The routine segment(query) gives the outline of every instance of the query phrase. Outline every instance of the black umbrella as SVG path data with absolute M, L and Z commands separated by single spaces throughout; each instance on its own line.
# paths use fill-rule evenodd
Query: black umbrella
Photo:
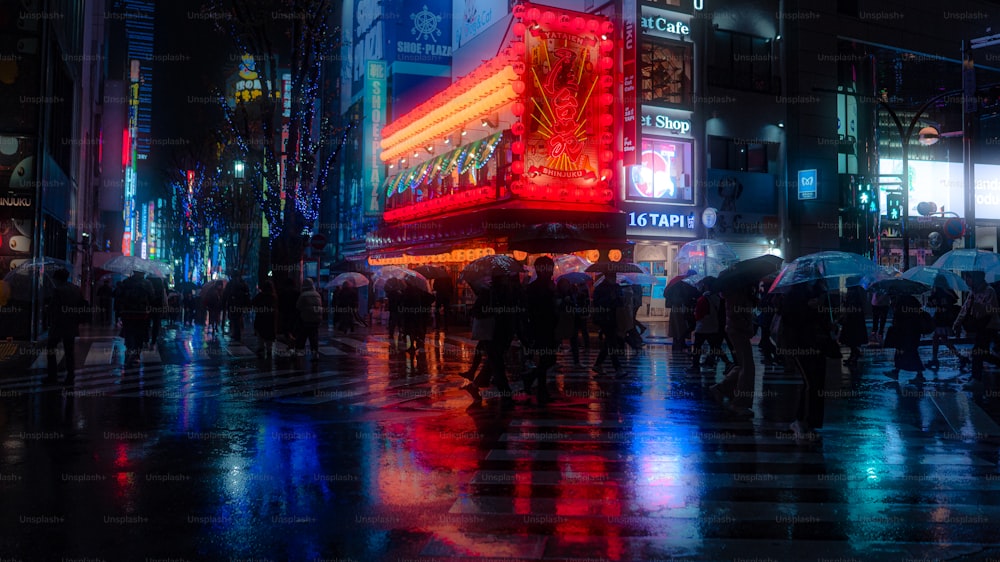
M 669 285 L 664 292 L 664 297 L 668 303 L 685 302 L 700 295 L 701 294 L 697 287 L 682 280 Z
M 510 250 L 522 251 L 533 254 L 538 253 L 568 253 L 595 248 L 596 242 L 576 227 L 566 223 L 543 223 L 534 225 L 511 236 L 508 245 Z
M 780 257 L 772 255 L 764 255 L 739 262 L 728 267 L 720 273 L 716 286 L 720 291 L 731 290 L 741 287 L 757 285 L 764 278 L 778 271 L 783 261 Z

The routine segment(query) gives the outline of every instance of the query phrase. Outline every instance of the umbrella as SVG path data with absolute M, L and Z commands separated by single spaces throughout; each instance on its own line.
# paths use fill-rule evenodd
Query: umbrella
M 488 285 L 491 277 L 496 273 L 514 275 L 525 271 L 525 267 L 511 256 L 495 254 L 481 257 L 468 264 L 461 273 L 461 279 L 477 290 Z
M 947 252 L 934 262 L 933 267 L 958 271 L 986 271 L 1000 265 L 1000 255 L 993 252 L 975 249 L 955 249 Z
M 595 248 L 596 242 L 575 226 L 564 223 L 543 223 L 534 225 L 511 236 L 508 245 L 509 249 L 531 253 L 567 253 Z
M 428 265 L 421 265 L 412 269 L 428 279 L 436 279 L 450 277 L 450 275 L 446 269 L 440 266 Z
M 879 266 L 878 269 L 863 276 L 860 283 L 863 288 L 868 289 L 875 283 L 882 280 L 897 278 L 901 275 L 901 272 L 893 266 Z
M 931 290 L 931 286 L 914 280 L 901 278 L 886 278 L 878 281 L 872 284 L 870 288 L 877 292 L 889 295 L 919 295 L 927 292 Z
M 421 274 L 413 270 L 397 266 L 385 266 L 380 271 L 375 274 L 375 278 L 374 289 L 383 289 L 385 284 L 390 279 L 398 279 L 402 282 L 412 284 L 430 293 L 430 286 L 428 280 Z
M 936 286 L 941 286 L 949 289 L 957 293 L 971 290 L 966 282 L 951 270 L 928 266 L 916 266 L 903 273 L 900 278 L 917 282 L 926 286 L 928 290 Z
M 57 270 L 72 271 L 73 267 L 69 262 L 54 258 L 44 257 L 27 260 L 19 265 L 4 276 L 3 280 L 10 289 L 10 297 L 20 300 L 30 300 L 32 288 L 40 274 L 43 278 L 43 286 L 49 288 L 54 286 L 50 275 Z
M 557 282 L 563 279 L 565 279 L 573 284 L 587 283 L 588 284 L 593 283 L 593 279 L 592 276 L 581 271 L 575 271 L 573 272 L 566 273 L 554 278 Z
M 584 272 L 586 268 L 592 265 L 591 261 L 573 254 L 564 254 L 553 257 L 554 267 L 554 277 L 559 277 L 566 274 L 574 272 Z
M 786 265 L 779 274 L 770 288 L 770 292 L 785 292 L 792 286 L 797 284 L 814 282 L 820 279 L 825 279 L 829 285 L 845 282 L 845 286 L 860 285 L 863 277 L 874 272 L 878 267 L 865 257 L 849 252 L 827 251 L 802 256 Z
M 140 258 L 136 256 L 117 256 L 101 266 L 101 269 L 111 272 L 115 272 L 129 275 L 135 271 L 139 271 L 155 277 L 164 277 L 173 274 L 173 267 L 166 263 Z
M 657 282 L 656 277 L 646 273 L 625 273 L 619 275 L 618 279 L 620 283 L 625 283 L 635 285 L 651 285 Z
M 356 272 L 346 272 L 338 275 L 331 279 L 324 287 L 326 289 L 333 289 L 342 286 L 345 281 L 351 281 L 355 287 L 367 286 L 370 282 L 368 278 L 361 274 Z
M 664 297 L 668 303 L 685 302 L 700 295 L 701 293 L 695 284 L 687 282 L 689 278 L 681 277 L 676 277 L 671 281 L 676 281 L 672 284 L 668 284 L 664 292 Z
M 718 276 L 723 269 L 739 261 L 739 257 L 729 245 L 721 241 L 708 239 L 699 239 L 687 243 L 679 249 L 676 259 L 681 270 L 696 269 L 700 274 Z
M 755 286 L 766 276 L 778 271 L 783 260 L 779 256 L 769 255 L 763 255 L 736 263 L 721 272 L 718 278 L 717 288 L 722 291 L 748 286 Z

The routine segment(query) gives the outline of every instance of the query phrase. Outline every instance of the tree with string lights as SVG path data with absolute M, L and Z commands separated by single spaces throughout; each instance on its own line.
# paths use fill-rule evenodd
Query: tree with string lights
M 262 186 L 256 193 L 270 232 L 271 263 L 289 266 L 297 264 L 301 258 L 305 232 L 311 230 L 319 215 L 321 196 L 328 190 L 334 162 L 344 143 L 349 127 L 335 127 L 330 115 L 324 115 L 321 96 L 331 53 L 338 51 L 339 32 L 326 20 L 331 12 L 331 0 L 211 0 L 204 8 L 212 13 L 232 16 L 212 18 L 217 29 L 232 39 L 236 50 L 243 57 L 236 92 L 217 93 L 224 115 L 224 132 L 242 153 L 248 185 Z M 279 276 L 290 269 L 286 267 L 274 272 Z

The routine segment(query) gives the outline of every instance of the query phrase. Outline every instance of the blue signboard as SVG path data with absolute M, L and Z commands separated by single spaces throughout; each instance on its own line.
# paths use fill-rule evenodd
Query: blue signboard
M 450 65 L 452 53 L 451 31 L 452 27 L 452 5 L 451 1 L 435 0 L 422 0 L 418 2 L 399 3 L 400 10 L 396 14 L 395 36 L 394 40 L 395 61 L 435 65 Z
M 808 200 L 817 199 L 817 191 L 818 183 L 817 170 L 814 169 L 810 170 L 802 170 L 798 171 L 798 200 Z

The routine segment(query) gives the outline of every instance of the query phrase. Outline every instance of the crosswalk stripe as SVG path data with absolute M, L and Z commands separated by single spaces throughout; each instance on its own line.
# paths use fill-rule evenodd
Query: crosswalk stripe
M 92 343 L 84 361 L 82 366 L 105 365 L 111 364 L 116 351 L 119 347 L 116 341 L 96 341 Z

